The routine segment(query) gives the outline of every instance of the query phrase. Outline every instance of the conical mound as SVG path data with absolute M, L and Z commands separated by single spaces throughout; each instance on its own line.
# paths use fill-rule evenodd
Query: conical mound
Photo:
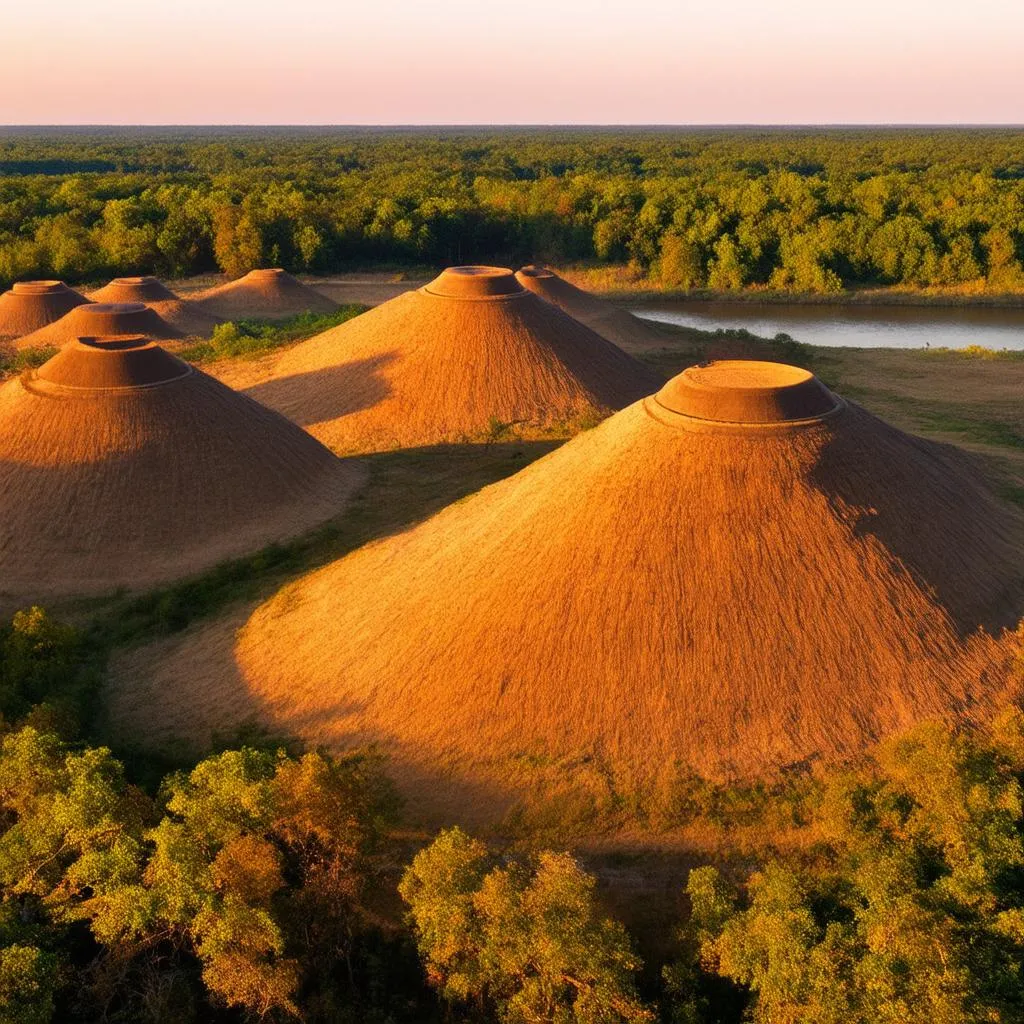
M 293 424 L 168 353 L 149 339 L 116 337 L 74 341 L 36 371 L 0 385 L 0 596 L 32 599 L 145 586 L 186 575 L 301 532 L 338 513 L 360 475 Z
M 178 299 L 177 295 L 156 278 L 152 276 L 115 278 L 106 285 L 89 294 L 92 301 L 100 303 L 150 303 Z
M 143 303 L 155 312 L 165 322 L 188 336 L 209 336 L 217 324 L 224 319 L 205 310 L 195 302 L 180 298 L 154 276 L 117 278 L 89 295 L 90 300 L 97 303 Z
M 10 290 L 0 295 L 0 338 L 18 338 L 35 331 L 60 319 L 76 307 L 90 301 L 60 281 L 16 282 Z
M 639 348 L 664 347 L 667 342 L 666 335 L 655 326 L 614 305 L 575 286 L 546 267 L 529 265 L 517 272 L 516 277 L 524 287 L 557 306 L 605 338 L 620 346 Z
M 248 390 L 250 394 L 298 422 L 337 452 L 368 451 L 472 439 L 487 431 L 492 420 L 542 427 L 619 409 L 652 390 L 657 381 L 649 370 L 589 329 L 521 287 L 509 269 L 459 266 L 445 271 L 430 284 L 385 303 L 284 353 L 274 365 L 271 379 Z
M 242 689 L 272 727 L 339 748 L 373 742 L 391 751 L 401 777 L 430 781 L 419 798 L 458 807 L 475 786 L 492 794 L 532 764 L 596 759 L 622 777 L 645 781 L 679 763 L 715 777 L 757 776 L 812 758 L 839 759 L 926 716 L 983 718 L 1009 698 L 1013 645 L 1005 631 L 1024 612 L 1024 521 L 992 496 L 966 456 L 955 449 L 909 436 L 835 396 L 807 372 L 777 364 L 724 362 L 695 368 L 523 471 L 405 533 L 368 546 L 290 586 L 256 612 L 238 636 L 233 653 Z M 182 678 L 198 670 L 192 663 L 176 668 Z
M 19 339 L 16 344 L 18 349 L 48 347 L 61 347 L 80 338 L 142 335 L 154 340 L 170 340 L 185 337 L 184 333 L 162 319 L 154 310 L 139 302 L 125 303 L 89 303 L 76 307 L 61 319 Z
M 303 283 L 281 268 L 253 270 L 241 278 L 201 293 L 195 300 L 206 312 L 230 319 L 255 318 L 286 318 L 306 312 L 330 313 L 339 308 L 337 303 Z

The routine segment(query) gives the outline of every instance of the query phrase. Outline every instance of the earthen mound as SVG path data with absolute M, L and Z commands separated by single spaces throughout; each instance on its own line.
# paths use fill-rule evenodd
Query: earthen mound
M 17 338 L 35 331 L 60 319 L 76 307 L 90 301 L 60 281 L 33 281 L 15 283 L 10 290 L 0 295 L 0 338 Z
M 117 278 L 89 295 L 91 301 L 99 303 L 143 303 L 157 313 L 161 319 L 186 335 L 207 337 L 223 319 L 205 310 L 195 302 L 180 298 L 154 276 Z
M 253 270 L 241 278 L 201 293 L 194 299 L 206 312 L 229 319 L 259 318 L 281 319 L 307 312 L 330 313 L 339 308 L 337 303 L 303 283 L 281 268 Z
M 596 763 L 641 785 L 679 764 L 716 778 L 769 775 L 798 762 L 852 756 L 878 738 L 927 717 L 982 720 L 1012 695 L 1010 628 L 1024 612 L 1024 520 L 993 496 L 968 457 L 956 449 L 909 436 L 837 397 L 805 372 L 773 364 L 723 363 L 694 369 L 517 474 L 407 532 L 362 549 L 288 587 L 256 612 L 233 642 L 238 685 L 271 726 L 338 749 L 374 742 L 391 752 L 399 777 L 423 783 L 419 798 L 457 808 L 470 792 L 506 793 L 528 783 L 526 765 Z M 176 665 L 180 678 L 200 671 L 201 650 Z
M 36 371 L 0 385 L 0 597 L 30 599 L 146 586 L 181 577 L 303 531 L 339 513 L 360 475 L 289 421 L 171 355 L 149 338 L 119 337 L 75 340 Z
M 663 348 L 670 339 L 656 326 L 609 302 L 580 289 L 546 267 L 529 264 L 516 273 L 516 277 L 524 287 L 557 306 L 607 339 L 625 348 Z
M 61 347 L 80 338 L 142 335 L 153 340 L 170 340 L 185 337 L 184 333 L 162 319 L 154 310 L 139 302 L 123 303 L 89 303 L 74 309 L 61 319 L 19 339 L 16 343 L 17 348 Z
M 523 289 L 510 270 L 486 267 L 450 268 L 426 286 L 396 298 L 286 351 L 274 365 L 270 379 L 249 389 L 251 395 L 295 420 L 339 453 L 477 439 L 495 421 L 541 427 L 607 414 L 652 391 L 658 380 L 647 368 L 560 310 Z

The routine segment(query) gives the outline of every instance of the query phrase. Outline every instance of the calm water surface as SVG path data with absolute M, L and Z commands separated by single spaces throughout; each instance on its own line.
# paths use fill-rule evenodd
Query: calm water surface
M 938 347 L 961 348 L 971 345 L 1024 350 L 1024 309 L 981 307 L 932 307 L 813 305 L 741 302 L 689 301 L 658 301 L 630 307 L 633 312 L 647 319 L 709 330 L 720 328 L 743 328 L 757 335 L 772 337 L 779 333 L 786 333 L 798 341 L 823 346 L 908 348 Z

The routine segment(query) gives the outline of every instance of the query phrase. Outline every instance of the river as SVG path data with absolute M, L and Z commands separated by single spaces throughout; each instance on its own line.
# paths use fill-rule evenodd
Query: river
M 935 347 L 961 348 L 976 345 L 994 349 L 1024 349 L 1024 308 L 969 306 L 926 306 L 810 304 L 706 301 L 654 301 L 630 307 L 634 313 L 646 319 L 708 330 L 719 328 L 743 328 L 758 336 L 771 337 L 783 332 L 800 342 L 829 347 L 915 348 Z

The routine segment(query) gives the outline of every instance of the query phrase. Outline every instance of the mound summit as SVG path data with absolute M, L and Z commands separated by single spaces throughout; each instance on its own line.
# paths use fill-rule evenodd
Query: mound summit
M 360 476 L 292 423 L 171 355 L 149 338 L 117 337 L 75 340 L 37 370 L 0 385 L 0 594 L 7 597 L 46 597 L 147 585 L 186 575 L 308 529 L 338 512 Z
M 208 336 L 222 318 L 202 309 L 197 303 L 181 298 L 153 276 L 115 278 L 105 286 L 91 293 L 89 297 L 91 301 L 99 303 L 143 303 L 159 315 L 161 319 L 186 335 L 193 336 Z
M 924 717 L 982 719 L 1009 699 L 1010 628 L 1024 611 L 1024 524 L 1018 512 L 997 501 L 962 452 L 904 434 L 835 395 L 804 370 L 772 363 L 724 362 L 694 368 L 521 472 L 405 533 L 370 545 L 291 585 L 255 612 L 232 643 L 242 693 L 272 727 L 336 749 L 376 742 L 391 753 L 397 776 L 423 799 L 467 814 L 500 815 L 505 796 L 524 783 L 527 764 L 604 764 L 617 776 L 648 783 L 680 763 L 711 777 L 757 777 L 809 759 L 840 759 Z M 179 679 L 201 670 L 202 651 L 192 651 L 173 669 Z M 471 793 L 491 794 L 474 811 Z
M 81 338 L 124 336 L 144 336 L 153 340 L 168 340 L 184 338 L 184 333 L 162 319 L 157 312 L 140 302 L 118 303 L 99 303 L 89 302 L 73 309 L 62 318 L 17 340 L 16 347 L 20 349 L 54 346 L 59 348 Z
M 242 277 L 201 293 L 194 299 L 206 312 L 230 319 L 237 319 L 249 317 L 273 319 L 290 317 L 306 312 L 330 313 L 338 309 L 338 304 L 326 296 L 299 281 L 282 268 L 252 270 Z
M 15 283 L 7 292 L 0 295 L 0 338 L 19 338 L 60 319 L 76 307 L 89 302 L 84 296 L 69 287 L 61 281 L 31 281 Z
M 545 426 L 619 409 L 652 390 L 658 380 L 648 369 L 571 317 L 522 288 L 510 269 L 472 266 L 449 268 L 424 287 L 398 297 L 290 349 L 274 364 L 271 379 L 248 390 L 250 394 L 301 424 L 336 452 L 367 451 L 461 440 L 480 436 L 493 421 Z
M 557 306 L 605 338 L 620 346 L 648 348 L 665 346 L 666 339 L 656 326 L 609 302 L 578 288 L 547 267 L 528 264 L 515 274 L 522 286 Z

